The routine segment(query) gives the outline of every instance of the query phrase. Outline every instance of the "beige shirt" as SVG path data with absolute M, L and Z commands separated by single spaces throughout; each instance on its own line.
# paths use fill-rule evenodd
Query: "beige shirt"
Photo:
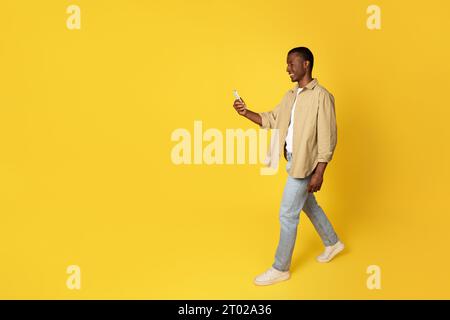
M 294 124 L 293 137 L 292 163 L 288 172 L 292 177 L 299 178 L 304 178 L 310 175 L 314 170 L 319 162 L 330 162 L 333 156 L 337 141 L 337 130 L 335 108 L 333 95 L 317 82 L 315 78 L 308 83 L 298 95 L 294 114 L 295 120 Z M 287 91 L 279 104 L 271 111 L 259 113 L 262 119 L 262 123 L 261 128 L 272 129 L 279 129 L 278 134 L 278 149 L 278 154 L 275 154 L 273 144 L 268 153 L 269 160 L 267 164 L 273 166 L 274 162 L 278 166 L 278 161 L 283 153 L 286 159 L 285 148 L 285 142 L 288 128 L 290 121 L 291 113 L 296 96 L 296 92 L 299 87 L 297 83 L 293 88 Z

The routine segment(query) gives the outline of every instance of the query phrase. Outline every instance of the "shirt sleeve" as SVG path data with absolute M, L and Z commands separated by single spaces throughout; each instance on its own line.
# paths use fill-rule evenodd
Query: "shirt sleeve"
M 262 119 L 262 124 L 259 128 L 267 129 L 271 129 L 275 128 L 275 124 L 281 107 L 281 103 L 280 102 L 273 110 L 259 113 Z
M 336 147 L 337 141 L 337 129 L 335 107 L 334 97 L 330 92 L 324 91 L 319 94 L 318 118 L 317 123 L 318 149 L 318 162 L 330 162 L 332 159 L 334 151 Z

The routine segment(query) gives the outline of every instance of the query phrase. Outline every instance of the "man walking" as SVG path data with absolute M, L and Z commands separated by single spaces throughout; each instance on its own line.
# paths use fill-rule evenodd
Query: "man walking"
M 281 228 L 279 241 L 275 256 L 275 261 L 269 269 L 254 279 L 255 285 L 268 285 L 289 279 L 290 275 L 289 269 L 296 239 L 300 211 L 304 211 L 311 221 L 325 246 L 324 252 L 316 258 L 318 262 L 328 262 L 344 249 L 344 245 L 339 239 L 329 220 L 315 199 L 314 192 L 320 191 L 326 166 L 331 161 L 337 142 L 337 128 L 333 95 L 318 83 L 318 79 L 312 78 L 314 59 L 312 52 L 307 47 L 299 47 L 289 50 L 287 57 L 287 70 L 292 82 L 297 82 L 294 88 L 287 91 L 281 101 L 272 111 L 257 113 L 248 109 L 242 98 L 235 100 L 233 106 L 239 114 L 254 122 L 262 128 L 273 129 L 279 129 L 279 145 L 284 145 L 277 155 L 272 153 L 271 157 L 281 157 L 282 151 L 287 162 L 286 169 L 288 176 L 284 189 L 279 214 Z

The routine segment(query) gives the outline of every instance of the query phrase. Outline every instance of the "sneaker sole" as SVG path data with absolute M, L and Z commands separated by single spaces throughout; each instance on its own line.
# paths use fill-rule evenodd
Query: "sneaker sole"
M 273 280 L 267 281 L 262 282 L 254 280 L 254 284 L 260 286 L 264 286 L 273 284 L 284 281 L 288 280 L 290 278 L 290 274 L 289 274 L 282 276 Z
M 318 262 L 322 263 L 326 263 L 332 260 L 336 255 L 342 251 L 346 247 L 343 245 L 337 248 L 333 251 L 328 259 L 324 260 L 317 259 Z

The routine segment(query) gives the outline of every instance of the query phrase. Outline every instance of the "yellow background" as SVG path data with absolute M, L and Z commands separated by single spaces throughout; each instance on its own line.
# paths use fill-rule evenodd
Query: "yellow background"
M 450 2 L 446 1 L 245 1 L 241 0 L 213 1 L 3 1 L 0 16 L 0 298 L 234 299 L 337 299 L 450 298 L 450 277 L 449 132 L 450 48 L 448 43 Z M 204 129 L 258 128 L 234 112 L 232 90 L 237 88 L 251 110 L 270 111 L 292 85 L 285 71 L 287 50 L 297 46 L 308 46 L 315 55 L 314 77 L 335 95 L 339 139 L 332 163 L 328 165 L 321 191 L 315 194 L 348 249 L 330 264 L 319 264 L 313 259 L 324 249 L 308 218 L 302 213 L 292 266 L 292 279 L 274 286 L 258 287 L 252 284 L 253 277 L 271 266 L 279 236 L 278 211 L 286 176 L 284 159 L 276 176 L 260 176 L 259 165 L 173 165 L 170 159 L 173 129 L 186 128 L 192 133 L 194 120 L 202 120 Z M 381 31 L 366 28 L 367 8 L 371 3 L 381 6 Z M 81 7 L 81 30 L 68 30 L 66 7 L 73 3 Z M 81 266 L 81 291 L 66 288 L 67 265 Z M 382 290 L 367 290 L 367 266 L 380 265 Z

